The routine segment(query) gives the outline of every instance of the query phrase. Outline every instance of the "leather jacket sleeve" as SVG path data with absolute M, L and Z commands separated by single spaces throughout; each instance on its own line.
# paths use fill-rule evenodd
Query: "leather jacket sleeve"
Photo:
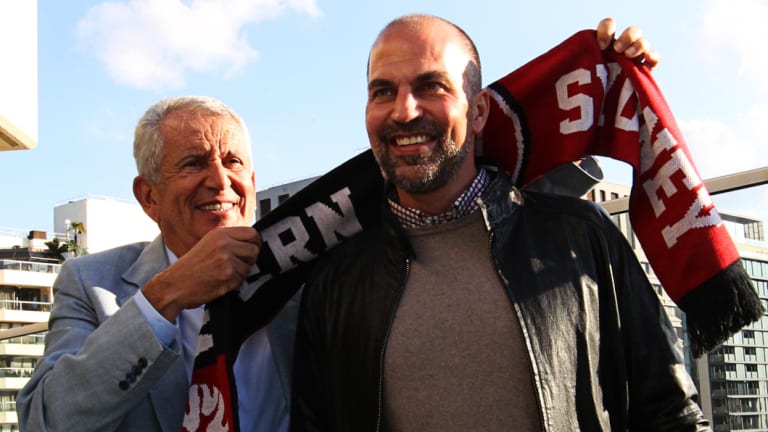
M 612 266 L 617 287 L 617 301 L 625 330 L 624 346 L 631 352 L 627 357 L 629 404 L 629 423 L 631 431 L 710 431 L 709 423 L 704 417 L 697 403 L 698 393 L 686 369 L 681 350 L 675 345 L 679 341 L 664 309 L 638 263 L 634 253 L 621 236 L 615 239 L 615 253 L 612 258 Z

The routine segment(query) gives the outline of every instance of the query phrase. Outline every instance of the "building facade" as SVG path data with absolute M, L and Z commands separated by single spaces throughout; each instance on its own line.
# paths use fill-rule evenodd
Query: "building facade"
M 159 232 L 155 223 L 147 217 L 137 203 L 108 197 L 88 196 L 58 205 L 54 208 L 55 228 L 57 232 L 50 235 L 41 231 L 0 230 L 0 432 L 18 431 L 15 402 L 18 391 L 26 384 L 43 352 L 45 331 L 53 301 L 52 287 L 67 253 L 55 253 L 49 245 L 54 238 L 62 244 L 77 237 L 78 253 L 93 253 L 131 242 L 152 240 Z M 41 330 L 36 332 L 20 331 L 28 328 Z M 83 232 L 77 232 L 74 228 L 79 223 Z
M 701 405 L 706 417 L 712 420 L 712 427 L 715 432 L 768 432 L 768 315 L 746 326 L 716 349 L 695 360 L 687 347 L 684 314 L 666 294 L 652 270 L 629 225 L 628 214 L 625 212 L 611 215 L 634 249 L 678 334 L 687 367 L 699 390 Z M 719 212 L 725 225 L 738 249 L 744 265 L 765 308 L 768 312 L 768 244 L 765 237 L 764 221 L 760 218 L 735 214 L 719 207 Z M 624 199 L 629 195 L 628 186 L 602 182 L 584 198 L 603 203 Z
M 309 178 L 294 181 L 268 188 L 263 190 L 257 191 L 257 207 L 255 216 L 257 220 L 267 214 L 273 209 L 282 203 L 297 192 L 319 177 L 311 177 Z
M 53 298 L 51 288 L 55 279 L 59 272 L 63 259 L 55 254 L 48 253 L 46 233 L 38 231 L 32 231 L 27 234 L 6 230 L 0 234 L 0 331 L 13 333 L 15 329 L 29 326 L 46 329 Z M 15 402 L 17 393 L 29 379 L 38 360 L 43 355 L 44 341 L 44 333 L 35 333 L 0 339 L 0 432 L 18 431 Z
M 741 432 L 768 431 L 768 316 L 763 316 L 761 319 L 747 326 L 730 338 L 717 349 L 708 353 L 697 362 L 697 369 L 701 377 L 700 388 L 710 411 L 714 432 Z M 764 226 L 761 220 L 728 214 L 720 213 L 739 248 L 744 266 L 751 278 L 765 309 L 768 310 L 768 244 L 764 236 Z
M 159 233 L 159 229 L 154 221 L 146 215 L 141 207 L 136 201 L 120 199 L 104 196 L 88 195 L 59 204 L 54 207 L 54 232 L 63 233 L 67 238 L 72 239 L 76 233 L 72 227 L 72 223 L 81 222 L 85 228 L 85 232 L 77 234 L 81 249 L 85 252 L 93 253 L 129 243 L 139 241 L 152 241 Z

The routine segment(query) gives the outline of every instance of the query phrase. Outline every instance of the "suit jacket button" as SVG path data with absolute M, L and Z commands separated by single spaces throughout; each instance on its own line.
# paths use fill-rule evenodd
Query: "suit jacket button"
M 129 388 L 129 384 L 127 381 L 123 380 L 122 379 L 119 383 L 118 387 L 122 390 L 124 391 L 128 389 Z
M 140 359 L 139 357 L 138 363 L 139 367 L 143 368 L 142 369 L 147 367 L 148 363 L 147 359 L 143 357 L 141 357 Z

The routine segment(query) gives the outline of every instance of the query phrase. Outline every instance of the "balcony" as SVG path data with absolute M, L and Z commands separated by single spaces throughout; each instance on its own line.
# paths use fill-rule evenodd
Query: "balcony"
M 15 300 L 0 300 L 0 311 L 4 310 L 9 311 L 22 311 L 43 312 L 47 313 L 51 311 L 52 303 L 50 302 L 31 301 Z
M 0 270 L 14 270 L 28 272 L 49 273 L 58 274 L 61 268 L 61 264 L 47 263 L 33 262 L 4 259 L 0 259 Z
M 46 287 L 51 287 L 61 268 L 60 264 L 45 263 L 0 259 L 0 285 L 35 288 Z
M 0 424 L 6 425 L 11 424 L 15 425 L 18 421 L 16 411 L 16 406 L 15 402 L 0 402 Z M 9 430 L 19 430 L 17 429 L 6 429 Z
M 47 322 L 51 311 L 52 303 L 48 302 L 13 300 L 0 300 L 0 322 L 31 323 Z

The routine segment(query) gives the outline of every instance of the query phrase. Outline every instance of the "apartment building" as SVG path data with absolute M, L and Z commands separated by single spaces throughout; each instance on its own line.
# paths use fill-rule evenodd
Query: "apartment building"
M 155 223 L 145 215 L 138 203 L 108 197 L 88 196 L 58 204 L 54 209 L 54 227 L 57 233 L 48 234 L 41 231 L 0 230 L 0 432 L 18 431 L 15 403 L 17 393 L 29 379 L 36 364 L 43 353 L 45 332 L 53 300 L 52 286 L 64 260 L 64 256 L 52 252 L 46 243 L 56 238 L 63 242 L 77 238 L 79 253 L 96 252 L 134 241 L 148 241 L 154 238 L 159 232 Z M 82 227 L 82 232 L 75 232 L 75 221 Z
M 45 329 L 53 300 L 51 289 L 54 280 L 60 270 L 62 257 L 48 252 L 46 233 L 38 231 L 26 233 L 4 229 L 0 233 L 0 331 L 13 334 L 15 329 L 26 328 Z M 38 360 L 43 354 L 44 333 L 35 333 L 0 338 L 0 432 L 11 431 L 18 431 L 15 402 L 17 393 L 29 379 Z
M 763 316 L 761 319 L 745 327 L 715 350 L 708 353 L 698 361 L 696 367 L 701 378 L 699 386 L 703 397 L 703 407 L 710 412 L 715 432 L 739 432 L 768 431 L 768 316 Z M 720 212 L 738 247 L 745 267 L 753 282 L 764 307 L 768 310 L 768 245 L 764 233 L 764 222 L 757 219 Z
M 652 284 L 655 288 L 680 338 L 688 369 L 700 392 L 700 403 L 706 417 L 712 420 L 712 427 L 715 432 L 768 432 L 768 315 L 745 327 L 726 341 L 718 348 L 694 360 L 685 343 L 687 339 L 684 314 L 665 293 L 649 265 L 629 225 L 628 216 L 626 212 L 612 214 L 613 219 L 632 245 Z M 758 217 L 741 215 L 727 210 L 718 204 L 719 211 L 724 223 L 739 251 L 744 266 L 752 280 L 764 307 L 768 311 L 768 243 L 765 236 L 765 215 Z M 627 198 L 630 188 L 621 185 L 602 182 L 584 198 L 601 203 L 611 203 Z M 760 196 L 753 191 L 751 196 Z

